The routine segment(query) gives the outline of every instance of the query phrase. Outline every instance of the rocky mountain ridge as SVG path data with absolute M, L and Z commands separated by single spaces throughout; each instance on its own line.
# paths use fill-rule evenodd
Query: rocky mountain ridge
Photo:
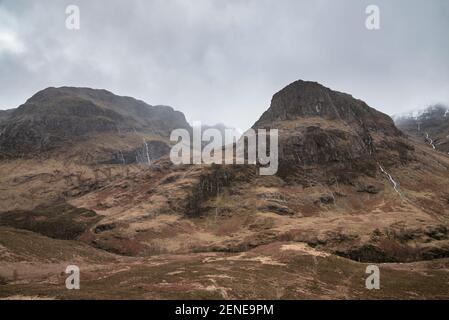
M 37 93 L 16 109 L 2 112 L 0 127 L 0 158 L 6 158 L 29 157 L 38 156 L 54 150 L 64 150 L 58 153 L 63 154 L 78 143 L 84 143 L 91 141 L 93 145 L 100 140 L 97 136 L 101 136 L 103 140 L 107 140 L 98 152 L 107 153 L 103 157 L 95 155 L 95 161 L 107 161 L 114 158 L 121 157 L 119 153 L 128 153 L 138 149 L 147 148 L 146 141 L 160 140 L 167 141 L 171 131 L 177 128 L 191 129 L 182 113 L 166 106 L 151 106 L 135 98 L 117 96 L 108 91 L 85 88 L 62 87 L 60 88 L 48 88 Z M 87 152 L 97 152 L 96 148 L 91 145 L 83 149 Z M 163 148 L 164 153 L 154 153 L 156 159 L 166 153 L 167 148 Z M 136 155 L 132 157 L 134 162 L 138 152 L 136 150 Z M 156 145 L 157 150 L 162 149 Z
M 293 83 L 274 95 L 270 107 L 255 124 L 253 128 L 280 129 L 280 175 L 285 178 L 294 176 L 296 171 L 304 175 L 308 175 L 309 167 L 314 171 L 316 165 L 325 166 L 321 173 L 327 180 L 348 181 L 360 174 L 374 175 L 381 165 L 387 167 L 407 162 L 412 158 L 413 147 L 409 144 L 401 131 L 397 129 L 390 117 L 370 107 L 362 101 L 355 99 L 348 94 L 333 91 L 317 83 L 299 80 Z

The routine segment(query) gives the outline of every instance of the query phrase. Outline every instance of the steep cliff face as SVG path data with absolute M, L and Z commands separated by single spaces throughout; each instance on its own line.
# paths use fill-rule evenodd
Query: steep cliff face
M 15 110 L 13 109 L 11 110 L 0 110 L 0 125 L 8 119 L 13 111 Z
M 278 121 L 299 120 L 308 118 L 319 117 L 325 120 L 332 121 L 339 121 L 349 125 L 353 125 L 357 127 L 363 127 L 371 131 L 377 131 L 389 135 L 398 135 L 400 134 L 390 117 L 370 107 L 362 101 L 354 98 L 350 95 L 345 93 L 337 92 L 323 86 L 318 83 L 299 80 L 284 88 L 273 96 L 270 108 L 261 117 L 257 124 L 268 122 Z
M 399 129 L 412 136 L 417 138 L 427 144 L 431 148 L 445 153 L 449 153 L 449 107 L 442 105 L 434 105 L 422 110 L 394 116 L 395 122 Z
M 130 140 L 134 140 L 141 144 L 152 137 L 164 140 L 168 139 L 171 131 L 178 128 L 190 128 L 183 114 L 170 107 L 162 106 L 151 106 L 134 98 L 117 96 L 105 90 L 98 90 L 86 88 L 77 88 L 64 87 L 60 88 L 49 88 L 39 92 L 18 108 L 11 111 L 4 111 L 0 118 L 4 120 L 0 122 L 0 158 L 28 157 L 39 156 L 48 151 L 57 150 L 82 141 L 87 141 L 96 135 L 102 135 L 103 139 L 110 140 L 104 148 L 118 153 L 123 146 L 114 148 L 114 140 L 120 140 L 127 136 Z M 128 146 L 124 142 L 126 151 L 140 147 L 135 142 Z
M 310 173 L 316 173 L 316 165 L 321 166 L 319 174 L 326 179 L 336 181 L 347 182 L 355 176 L 362 174 L 374 176 L 379 169 L 379 164 L 390 166 L 407 162 L 411 156 L 412 146 L 408 144 L 404 136 L 395 126 L 390 117 L 370 107 L 362 101 L 358 100 L 347 94 L 334 91 L 314 82 L 296 81 L 274 95 L 270 107 L 255 124 L 253 128 L 264 128 L 279 129 L 280 163 L 280 175 L 285 178 L 293 178 L 302 179 Z

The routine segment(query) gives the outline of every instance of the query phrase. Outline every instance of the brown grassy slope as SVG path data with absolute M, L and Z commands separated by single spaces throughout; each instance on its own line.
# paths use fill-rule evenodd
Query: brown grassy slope
M 399 193 L 395 191 L 388 177 L 378 169 L 374 177 L 360 176 L 349 184 L 325 184 L 317 180 L 309 186 L 287 183 L 278 177 L 262 177 L 257 175 L 253 167 L 225 166 L 173 166 L 166 162 L 152 170 L 121 180 L 106 187 L 71 201 L 73 205 L 94 210 L 105 218 L 99 223 L 114 226 L 102 232 L 92 232 L 84 238 L 105 249 L 128 255 L 151 255 L 155 253 L 184 253 L 200 251 L 240 251 L 279 240 L 303 241 L 315 246 L 362 261 L 410 261 L 447 256 L 448 226 L 448 194 L 446 190 L 449 164 L 448 158 L 443 154 L 431 152 L 424 146 L 416 145 L 417 160 L 402 166 L 388 167 L 388 171 L 398 184 Z M 227 183 L 218 177 L 229 176 Z
M 448 299 L 447 288 L 449 277 L 447 260 L 406 264 L 381 264 L 381 290 L 370 291 L 365 288 L 366 265 L 318 251 L 304 244 L 279 242 L 257 248 L 244 253 L 201 253 L 181 255 L 161 255 L 149 258 L 127 258 L 110 255 L 73 241 L 52 240 L 31 233 L 0 228 L 0 256 L 9 260 L 0 267 L 0 275 L 4 281 L 0 285 L 0 298 L 101 299 L 331 299 Z M 65 288 L 65 267 L 69 264 L 79 265 L 81 272 L 81 290 L 70 291 Z
M 103 218 L 80 237 L 83 242 L 55 240 L 24 231 L 0 228 L 1 262 L 0 267 L 4 285 L 0 285 L 0 296 L 70 298 L 142 298 L 155 299 L 178 298 L 224 298 L 235 299 L 258 298 L 288 299 L 309 298 L 447 298 L 447 261 L 409 262 L 444 257 L 447 253 L 447 204 L 448 158 L 421 145 L 415 145 L 417 160 L 406 165 L 386 168 L 399 185 L 400 194 L 396 193 L 386 176 L 379 170 L 374 177 L 361 176 L 351 184 L 324 184 L 318 181 L 311 186 L 287 183 L 278 177 L 259 177 L 252 166 L 174 166 L 166 161 L 156 162 L 151 169 L 138 171 L 84 195 L 70 197 L 71 204 L 93 210 Z M 357 260 L 377 263 L 401 261 L 407 264 L 381 264 L 382 290 L 374 292 L 364 289 L 365 265 Z M 66 290 L 64 286 L 65 275 L 61 274 L 67 264 L 81 264 L 83 272 L 83 290 L 76 292 Z M 91 246 L 122 254 L 112 255 Z M 335 253 L 357 261 L 351 261 L 329 253 Z M 145 257 L 126 257 L 122 255 L 139 255 Z

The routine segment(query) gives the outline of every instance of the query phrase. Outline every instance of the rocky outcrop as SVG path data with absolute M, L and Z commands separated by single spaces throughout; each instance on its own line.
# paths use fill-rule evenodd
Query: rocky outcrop
M 15 109 L 10 109 L 12 110 L 0 110 L 0 125 L 8 119 L 14 110 Z
M 349 94 L 333 91 L 315 82 L 311 82 L 299 80 L 284 88 L 273 96 L 270 108 L 265 112 L 255 126 L 258 127 L 267 123 L 271 123 L 275 121 L 280 121 L 297 120 L 309 118 L 318 117 L 328 121 L 337 121 L 349 125 L 353 125 L 357 127 L 361 127 L 367 131 L 376 132 L 380 132 L 387 135 L 401 135 L 400 131 L 396 127 L 390 117 L 370 107 L 362 101 L 354 98 Z
M 186 199 L 185 214 L 190 217 L 196 217 L 201 215 L 203 209 L 202 206 L 205 201 L 220 194 L 226 188 L 230 187 L 232 183 L 237 183 L 250 180 L 251 178 L 255 176 L 255 168 L 245 165 L 233 165 L 227 166 L 213 165 L 198 176 L 198 181 L 194 184 L 189 194 Z
M 0 213 L 0 226 L 6 226 L 35 232 L 51 238 L 67 240 L 72 240 L 77 239 L 92 226 L 102 219 L 93 211 L 81 208 L 77 208 L 65 203 L 61 203 L 53 205 L 36 207 L 35 209 L 27 211 L 10 211 Z

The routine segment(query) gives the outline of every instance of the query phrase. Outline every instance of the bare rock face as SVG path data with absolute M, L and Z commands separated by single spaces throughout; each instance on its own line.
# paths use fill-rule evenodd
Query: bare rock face
M 170 107 L 162 106 L 151 106 L 134 98 L 117 96 L 108 91 L 82 88 L 61 87 L 63 88 L 49 88 L 37 93 L 17 109 L 0 113 L 0 158 L 31 157 L 41 153 L 62 148 L 72 143 L 87 140 L 93 135 L 104 134 L 112 140 L 118 136 L 129 136 L 138 133 L 142 135 L 159 137 L 167 140 L 171 131 L 178 128 L 190 128 L 183 114 Z
M 279 129 L 279 161 L 279 175 L 284 178 L 298 180 L 306 184 L 308 180 L 315 179 L 350 183 L 360 174 L 374 176 L 379 169 L 379 164 L 389 166 L 402 164 L 411 159 L 413 149 L 407 142 L 403 134 L 396 127 L 390 117 L 370 107 L 362 101 L 355 99 L 351 95 L 334 91 L 314 82 L 307 82 L 299 80 L 293 83 L 274 95 L 270 107 L 255 124 L 252 128 Z M 318 171 L 315 166 L 320 166 Z
M 369 130 L 378 130 L 388 134 L 392 134 L 396 135 L 400 134 L 390 117 L 370 107 L 365 103 L 352 97 L 351 95 L 334 91 L 315 82 L 311 82 L 299 80 L 284 88 L 273 96 L 270 108 L 264 113 L 258 123 L 267 121 L 286 120 L 298 120 L 298 118 L 304 118 L 319 117 L 330 121 L 334 120 L 365 127 Z
M 108 159 L 101 162 L 101 164 L 118 164 L 122 165 L 135 164 L 149 164 L 153 161 L 158 159 L 170 153 L 170 147 L 164 142 L 155 140 L 153 141 L 145 142 L 142 146 L 132 150 L 126 151 L 120 151 L 114 154 Z
M 14 110 L 0 110 L 0 124 L 6 121 Z

